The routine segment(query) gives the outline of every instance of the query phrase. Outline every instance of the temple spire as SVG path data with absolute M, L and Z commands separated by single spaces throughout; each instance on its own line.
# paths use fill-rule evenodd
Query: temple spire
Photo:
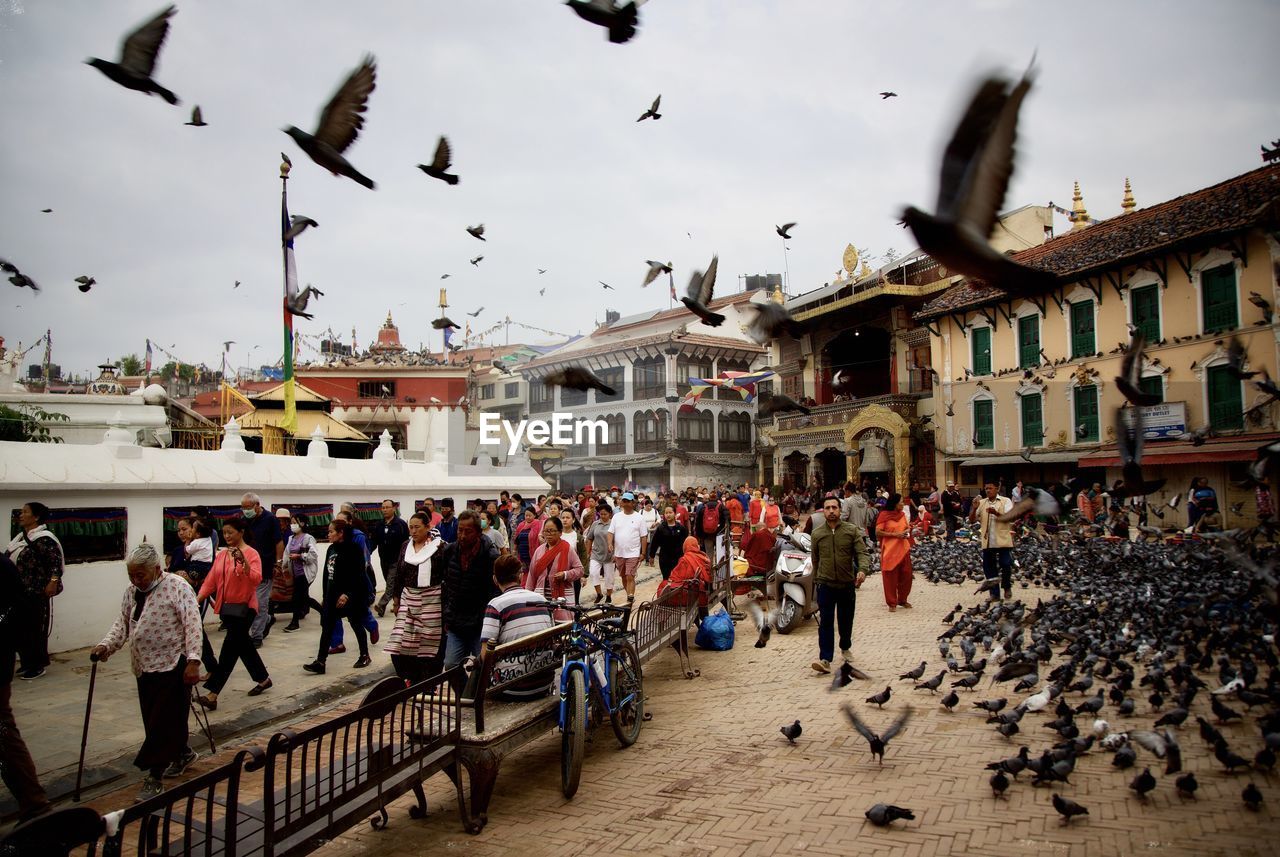
M 1090 220 L 1088 213 L 1084 205 L 1079 183 L 1077 180 L 1074 184 L 1072 212 L 1068 217 L 1072 223 L 1072 231 L 1079 231 L 1088 227 Z
M 1124 186 L 1124 194 L 1122 202 L 1122 209 L 1124 214 L 1131 213 L 1136 207 L 1136 202 L 1133 196 L 1129 178 L 1126 176 Z

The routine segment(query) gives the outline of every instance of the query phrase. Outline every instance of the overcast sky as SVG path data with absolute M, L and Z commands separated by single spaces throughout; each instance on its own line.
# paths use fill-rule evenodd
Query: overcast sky
M 1072 180 L 1080 180 L 1092 216 L 1116 215 L 1127 175 L 1142 207 L 1261 166 L 1258 145 L 1277 137 L 1280 5 L 1274 2 L 835 2 L 828 0 L 652 0 L 641 8 L 641 33 L 629 44 L 615 45 L 556 0 L 472 0 L 357 3 L 323 0 L 180 2 L 155 77 L 183 99 L 180 107 L 121 88 L 82 62 L 91 55 L 116 60 L 121 37 L 164 6 L 148 0 L 0 0 L 0 252 L 45 287 L 39 296 L 1 282 L 0 333 L 12 347 L 53 328 L 54 360 L 72 372 L 143 349 L 146 336 L 190 362 L 218 365 L 222 340 L 234 339 L 234 365 L 272 363 L 280 354 L 279 151 L 294 159 L 289 208 L 321 223 L 296 244 L 300 280 L 326 292 L 300 332 L 355 331 L 363 348 L 391 309 L 407 346 L 429 341 L 439 286 L 447 285 L 453 319 L 484 306 L 473 328 L 511 319 L 566 334 L 589 331 L 611 307 L 625 314 L 668 305 L 665 286 L 639 289 L 646 257 L 673 260 L 679 288 L 718 251 L 720 295 L 738 288 L 738 275 L 789 270 L 791 294 L 809 291 L 832 279 L 849 241 L 877 256 L 915 246 L 896 221 L 904 204 L 934 205 L 939 153 L 977 75 L 992 68 L 1018 75 L 1036 51 L 1039 76 L 1021 114 L 1019 163 L 1005 206 L 1070 202 Z M 367 51 L 378 56 L 378 77 L 363 133 L 346 154 L 379 188 L 370 191 L 315 166 L 280 129 L 291 123 L 313 131 L 319 110 Z M 461 184 L 451 188 L 418 172 L 442 132 L 451 139 Z M 786 261 L 773 225 L 797 220 Z M 663 119 L 634 122 L 659 92 Z M 194 104 L 201 105 L 208 128 L 184 127 Z M 85 273 L 99 280 L 89 295 L 78 292 L 72 279 Z M 546 336 L 512 327 L 511 341 L 547 342 Z M 480 244 L 463 230 L 482 221 L 489 241 Z

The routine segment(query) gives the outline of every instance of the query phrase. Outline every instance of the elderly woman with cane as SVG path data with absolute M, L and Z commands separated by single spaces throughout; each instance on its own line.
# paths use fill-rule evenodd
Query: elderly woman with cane
M 103 640 L 91 652 L 91 660 L 105 662 L 128 641 L 131 645 L 131 664 L 137 685 L 145 737 L 133 764 L 147 772 L 137 798 L 138 802 L 157 796 L 163 789 L 160 778 L 180 775 L 198 756 L 188 745 L 189 688 L 199 681 L 201 622 L 195 595 L 185 580 L 162 571 L 162 560 L 152 544 L 144 542 L 132 550 L 125 563 L 130 583 L 124 593 L 119 614 Z

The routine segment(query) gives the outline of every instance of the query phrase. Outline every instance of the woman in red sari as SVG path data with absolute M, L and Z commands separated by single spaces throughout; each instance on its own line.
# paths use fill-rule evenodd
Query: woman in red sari
M 902 499 L 901 494 L 893 493 L 888 496 L 884 509 L 876 517 L 876 533 L 881 552 L 881 571 L 886 601 L 890 612 L 895 612 L 898 605 L 908 608 L 912 607 L 908 600 L 912 585 L 912 571 L 910 553 L 912 542 L 910 531 L 910 523 L 902 509 Z
M 708 592 L 712 583 L 711 568 L 711 561 L 707 554 L 702 551 L 696 538 L 689 536 L 684 541 L 683 554 L 667 578 L 660 583 L 656 593 L 659 597 L 666 589 L 686 586 L 691 581 L 697 581 L 701 584 L 694 589 L 700 592 L 698 598 L 700 605 L 705 609 Z M 680 604 L 687 605 L 689 601 L 685 600 Z M 681 601 L 677 596 L 676 601 Z
M 561 538 L 563 525 L 558 517 L 551 516 L 542 522 L 541 535 L 543 543 L 534 552 L 524 579 L 524 588 L 541 594 L 549 601 L 564 597 L 567 604 L 577 605 L 573 582 L 582 578 L 583 568 L 577 553 L 565 539 Z M 568 621 L 572 616 L 565 611 L 557 611 L 554 617 L 557 621 Z

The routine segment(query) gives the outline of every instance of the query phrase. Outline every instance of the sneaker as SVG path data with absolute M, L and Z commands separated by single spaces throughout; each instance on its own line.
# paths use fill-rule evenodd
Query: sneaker
M 831 670 L 831 662 L 828 660 L 821 659 L 813 661 L 811 665 L 812 669 L 821 674 L 829 674 Z
M 23 680 L 32 680 L 37 679 L 45 675 L 47 669 L 40 667 L 42 668 L 25 670 L 20 673 L 20 678 Z
M 326 664 L 318 660 L 304 665 L 303 669 L 311 673 L 323 675 L 326 671 Z
M 135 798 L 135 803 L 140 803 L 149 800 L 158 796 L 163 792 L 163 785 L 160 779 L 148 775 L 143 779 L 142 786 L 137 794 Z
M 290 632 L 298 630 L 300 627 L 300 623 L 295 619 L 284 628 L 284 632 Z
M 376 627 L 370 631 L 370 640 L 373 645 L 378 645 L 380 638 L 380 629 Z
M 189 766 L 195 762 L 198 757 L 198 753 L 189 747 L 185 749 L 181 758 L 171 763 L 162 775 L 165 778 L 174 778 L 182 775 Z
M 841 657 L 845 663 L 852 663 L 852 654 L 851 650 L 847 649 L 841 649 Z
M 340 645 L 332 646 L 329 650 L 329 655 L 345 653 L 345 645 L 339 644 Z

